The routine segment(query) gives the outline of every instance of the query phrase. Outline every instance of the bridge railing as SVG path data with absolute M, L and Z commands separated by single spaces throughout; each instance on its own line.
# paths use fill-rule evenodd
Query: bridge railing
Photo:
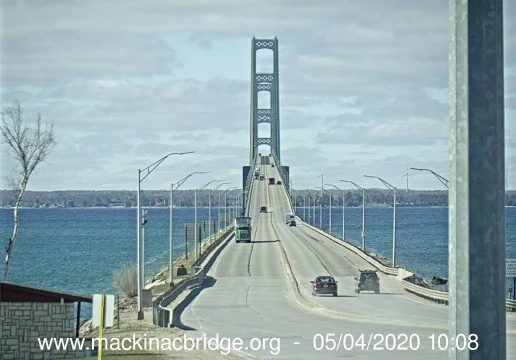
M 153 302 L 153 324 L 159 327 L 173 327 L 175 314 L 173 310 L 166 307 L 170 304 L 184 291 L 188 288 L 198 286 L 202 286 L 206 277 L 206 267 L 199 266 L 211 255 L 211 260 L 207 264 L 211 266 L 210 262 L 215 258 L 215 254 L 221 250 L 214 251 L 224 240 L 233 235 L 233 226 L 228 226 L 218 239 L 205 251 L 193 265 L 194 275 L 187 279 L 181 281 L 164 293 Z
M 423 287 L 415 284 L 405 279 L 402 281 L 402 285 L 405 290 L 406 291 L 427 299 L 441 303 L 448 304 L 449 298 L 449 293 L 445 291 L 441 291 Z M 516 300 L 506 299 L 506 310 L 512 312 L 516 311 Z
M 403 271 L 407 272 L 405 269 L 388 267 L 384 265 L 377 260 L 369 253 L 363 251 L 357 246 L 342 240 L 317 228 L 305 223 L 306 226 L 358 255 L 370 264 L 382 272 L 389 275 L 397 276 L 399 272 Z M 419 285 L 413 282 L 409 281 L 409 277 L 404 278 L 400 278 L 404 290 L 423 298 L 440 303 L 448 304 L 449 298 L 449 292 L 437 290 L 431 288 Z M 516 311 L 516 300 L 507 299 L 506 302 L 506 311 Z

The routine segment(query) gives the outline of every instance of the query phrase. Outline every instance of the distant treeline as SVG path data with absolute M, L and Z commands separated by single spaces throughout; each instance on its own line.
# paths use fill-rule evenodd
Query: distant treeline
M 136 206 L 136 191 L 80 191 L 69 190 L 65 191 L 26 191 L 21 206 L 26 207 L 130 207 Z M 448 196 L 447 191 L 437 190 L 430 191 L 414 190 L 397 190 L 397 206 L 448 206 Z M 366 189 L 366 206 L 393 206 L 393 191 L 381 189 Z M 141 206 L 169 206 L 170 191 L 163 190 L 141 191 Z M 173 202 L 176 207 L 194 207 L 194 190 L 178 190 L 173 192 Z M 315 200 L 317 206 L 320 202 L 320 191 L 312 190 L 294 190 L 296 206 L 304 206 L 305 198 L 308 206 L 309 197 L 311 206 Z M 357 207 L 362 205 L 362 192 L 357 190 L 345 190 L 346 206 L 351 207 Z M 13 192 L 6 190 L 0 190 L 0 206 L 14 206 L 15 197 Z M 197 206 L 208 206 L 209 190 L 197 191 Z M 211 206 L 217 206 L 220 198 L 223 205 L 224 201 L 223 190 L 211 191 Z M 332 195 L 332 205 L 337 206 L 342 206 L 342 191 L 328 189 Z M 508 191 L 506 204 L 510 206 L 516 206 L 516 191 Z M 329 205 L 329 191 L 324 191 L 322 199 L 323 206 Z

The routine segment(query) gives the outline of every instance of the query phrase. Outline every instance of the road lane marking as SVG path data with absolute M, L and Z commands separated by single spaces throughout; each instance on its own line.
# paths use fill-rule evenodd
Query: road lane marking
M 315 303 L 305 298 L 301 293 L 299 287 L 299 283 L 296 277 L 293 273 L 285 250 L 281 241 L 278 241 L 278 246 L 280 247 L 283 260 L 283 267 L 288 278 L 287 281 L 287 287 L 289 296 L 293 304 L 297 305 L 298 307 L 318 315 L 334 319 L 340 319 L 352 322 L 388 325 L 393 325 L 409 327 L 413 327 L 435 329 L 448 329 L 448 326 L 434 325 L 414 323 L 392 319 L 383 320 L 336 312 L 326 309 Z M 270 219 L 270 222 L 274 231 L 279 240 L 279 235 L 272 219 Z M 270 196 L 267 191 L 267 196 L 270 203 Z M 289 280 L 295 283 L 295 289 L 291 282 Z

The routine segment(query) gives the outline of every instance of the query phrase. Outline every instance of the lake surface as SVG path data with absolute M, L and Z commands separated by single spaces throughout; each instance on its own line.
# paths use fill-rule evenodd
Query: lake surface
M 136 264 L 136 208 L 52 208 L 48 209 L 20 209 L 20 227 L 11 262 L 9 281 L 47 288 L 88 294 L 99 293 L 115 293 L 112 280 L 114 271 L 125 264 Z M 427 278 L 434 276 L 448 278 L 448 208 L 426 208 L 398 207 L 397 212 L 397 264 Z M 146 278 L 150 277 L 168 264 L 169 248 L 169 210 L 165 208 L 151 208 L 148 212 L 145 236 Z M 390 259 L 392 255 L 392 208 L 366 208 L 366 249 Z M 184 255 L 184 222 L 194 222 L 194 208 L 174 208 L 174 258 Z M 346 239 L 352 243 L 361 246 L 362 208 L 346 208 Z M 508 258 L 516 258 L 516 208 L 507 208 L 507 227 L 506 246 Z M 12 231 L 12 209 L 2 208 L 0 212 L 0 245 L 4 250 Z M 342 208 L 332 208 L 332 233 L 338 237 L 342 237 Z M 198 220 L 208 220 L 208 208 L 198 208 Z M 323 208 L 323 225 L 328 228 L 329 208 Z M 303 217 L 304 208 L 297 208 L 297 215 Z M 212 219 L 216 219 L 217 210 L 212 208 Z M 316 220 L 319 225 L 319 209 L 316 208 Z M 2 260 L 0 270 L 3 276 L 4 264 Z

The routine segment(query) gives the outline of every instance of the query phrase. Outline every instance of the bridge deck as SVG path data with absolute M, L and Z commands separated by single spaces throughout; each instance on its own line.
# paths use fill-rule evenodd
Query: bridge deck
M 268 185 L 268 181 L 256 181 L 250 200 L 250 215 L 253 220 L 252 243 L 229 243 L 208 274 L 216 280 L 211 286 L 203 290 L 186 309 L 182 316 L 183 323 L 196 329 L 191 335 L 223 336 L 248 340 L 254 337 L 281 337 L 281 353 L 275 356 L 268 350 L 253 351 L 249 349 L 245 352 L 261 358 L 282 358 L 313 359 L 344 356 L 354 356 L 365 359 L 377 359 L 381 352 L 382 359 L 447 359 L 447 351 L 432 350 L 430 336 L 436 334 L 447 333 L 448 307 L 423 300 L 403 291 L 398 281 L 392 277 L 381 275 L 381 294 L 354 293 L 354 277 L 358 268 L 371 267 L 364 260 L 301 224 L 296 227 L 289 227 L 284 224 L 284 215 L 291 212 L 284 186 Z M 366 335 L 365 344 L 370 334 L 419 334 L 420 344 L 418 351 L 365 351 L 357 347 L 348 351 L 315 351 L 313 343 L 315 334 L 322 334 L 325 338 L 328 333 L 350 333 L 357 339 L 362 333 Z M 339 297 L 311 296 L 309 281 L 320 275 L 332 274 L 339 283 Z M 296 305 L 291 298 L 291 292 L 285 272 L 289 268 L 282 257 L 282 247 L 286 253 L 290 267 L 298 282 L 302 295 L 313 303 L 313 309 L 309 311 Z M 516 352 L 515 337 L 516 317 L 508 313 L 508 326 L 511 330 L 508 346 L 508 354 Z M 260 172 L 266 177 L 279 177 L 277 169 L 267 165 L 260 165 Z M 259 213 L 260 206 L 267 206 L 268 213 Z M 328 314 L 328 310 L 336 313 L 333 319 Z

